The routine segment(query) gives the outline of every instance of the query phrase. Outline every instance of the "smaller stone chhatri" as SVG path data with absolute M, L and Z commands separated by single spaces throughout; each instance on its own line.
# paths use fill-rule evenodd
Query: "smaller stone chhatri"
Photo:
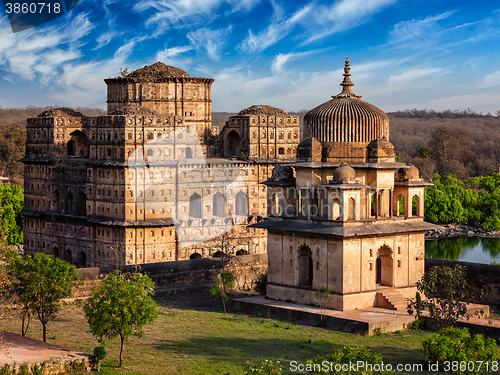
M 361 98 L 361 96 L 357 95 L 354 94 L 351 88 L 354 84 L 350 79 L 351 74 L 350 73 L 351 68 L 350 67 L 348 58 L 346 58 L 344 70 L 344 79 L 342 83 L 339 85 L 343 86 L 343 89 L 341 93 L 331 97 L 334 98 L 344 98 L 348 97 Z

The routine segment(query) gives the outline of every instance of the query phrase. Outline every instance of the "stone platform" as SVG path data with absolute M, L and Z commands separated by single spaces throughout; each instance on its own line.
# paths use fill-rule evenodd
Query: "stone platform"
M 90 355 L 78 352 L 30 338 L 6 332 L 2 332 L 2 348 L 0 351 L 0 366 L 2 367 L 6 364 L 13 365 L 14 361 L 18 365 L 26 363 L 32 364 L 39 363 L 51 360 L 64 362 L 70 360 L 72 361 L 85 359 L 88 362 Z
M 361 334 L 372 335 L 379 329 L 383 332 L 392 332 L 405 329 L 415 320 L 415 316 L 409 316 L 407 312 L 391 310 L 377 307 L 367 309 L 344 311 L 330 310 L 326 310 L 325 315 L 326 328 L 334 330 Z M 313 325 L 319 322 L 321 317 L 321 310 L 319 307 L 302 305 L 280 301 L 267 299 L 263 296 L 256 296 L 232 300 L 232 310 L 253 314 L 259 313 L 266 317 L 270 316 L 273 319 L 285 320 L 297 322 L 302 324 Z

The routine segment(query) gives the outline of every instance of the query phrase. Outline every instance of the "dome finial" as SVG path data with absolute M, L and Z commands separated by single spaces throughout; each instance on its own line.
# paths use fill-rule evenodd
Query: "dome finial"
M 361 98 L 361 96 L 355 95 L 350 87 L 355 85 L 354 84 L 350 79 L 351 73 L 350 75 L 351 66 L 350 68 L 348 57 L 346 57 L 344 72 L 343 76 L 344 76 L 343 82 L 339 85 L 343 86 L 343 88 L 342 92 L 338 95 L 332 96 L 332 98 L 350 97 Z

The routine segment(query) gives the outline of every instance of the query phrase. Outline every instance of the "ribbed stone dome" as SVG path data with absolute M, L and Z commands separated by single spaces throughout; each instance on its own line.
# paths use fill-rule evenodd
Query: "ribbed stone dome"
M 343 89 L 339 95 L 332 96 L 333 99 L 313 109 L 306 114 L 304 118 L 304 129 L 306 137 L 314 137 L 321 142 L 370 142 L 375 139 L 384 137 L 389 140 L 389 120 L 387 114 L 375 106 L 361 99 L 361 96 L 355 95 L 350 87 L 354 85 L 350 80 L 350 68 L 348 58 L 345 63 L 344 74 L 344 79 L 341 85 Z

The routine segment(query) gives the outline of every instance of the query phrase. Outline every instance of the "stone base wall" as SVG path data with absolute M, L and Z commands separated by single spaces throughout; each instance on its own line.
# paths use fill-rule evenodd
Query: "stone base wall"
M 156 291 L 158 295 L 167 294 L 174 294 L 178 291 L 196 291 L 211 287 L 223 264 L 220 259 L 197 259 L 192 260 L 124 266 L 118 268 L 123 272 L 139 272 L 147 274 L 156 284 Z M 235 257 L 229 263 L 227 267 L 235 272 L 237 279 L 235 290 L 246 291 L 252 290 L 259 274 L 267 272 L 267 254 L 255 254 Z M 83 284 L 74 290 L 73 296 L 79 298 L 89 296 L 93 288 L 99 285 L 100 281 L 108 274 L 114 271 L 116 267 L 84 268 L 76 270 Z

